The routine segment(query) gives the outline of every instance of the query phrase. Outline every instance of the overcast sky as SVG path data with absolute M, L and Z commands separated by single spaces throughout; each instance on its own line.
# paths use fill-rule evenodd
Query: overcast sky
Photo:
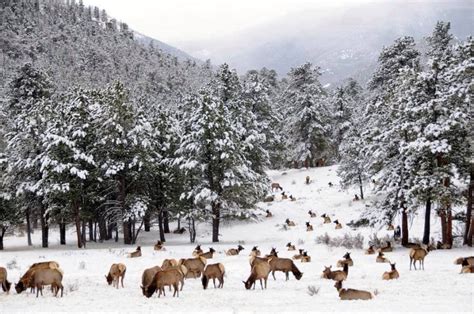
M 227 36 L 248 28 L 274 20 L 292 12 L 310 9 L 331 9 L 346 5 L 378 1 L 372 0 L 84 0 L 85 5 L 93 5 L 106 9 L 109 15 L 127 23 L 136 31 L 178 47 L 186 46 L 186 43 L 204 40 L 211 40 L 216 37 Z

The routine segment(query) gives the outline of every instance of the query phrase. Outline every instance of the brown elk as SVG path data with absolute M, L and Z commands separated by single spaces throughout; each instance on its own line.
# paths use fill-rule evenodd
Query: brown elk
M 204 253 L 202 249 L 201 250 L 201 245 L 197 245 L 192 254 L 192 256 L 197 257 Z
M 353 201 L 359 201 L 360 200 L 358 195 L 356 193 L 353 199 Z
M 199 278 L 204 270 L 207 261 L 204 257 L 200 256 L 196 258 L 182 259 L 179 260 L 178 265 L 183 265 L 187 268 L 186 278 Z
M 269 195 L 265 197 L 263 201 L 266 202 L 273 202 L 275 198 L 274 195 Z
M 270 218 L 274 216 L 273 215 L 271 212 L 272 211 L 266 210 L 266 218 Z
M 462 264 L 461 272 L 460 272 L 461 274 L 466 273 L 474 273 L 474 265 L 470 264 L 469 263 L 467 258 L 465 258 L 462 263 L 461 266 Z
M 148 287 L 152 282 L 156 273 L 162 270 L 162 268 L 158 266 L 156 266 L 151 268 L 145 269 L 145 270 L 142 275 L 142 283 L 141 287 L 143 295 L 146 296 L 146 292 Z
M 271 257 L 268 262 L 270 265 L 272 273 L 273 278 L 276 280 L 275 273 L 277 271 L 285 272 L 286 280 L 289 280 L 289 272 L 291 271 L 297 280 L 300 280 L 303 274 L 298 269 L 294 263 L 291 259 L 285 258 Z
M 291 242 L 288 242 L 286 246 L 288 251 L 295 251 L 296 249 L 295 245 L 291 244 Z
M 207 289 L 209 281 L 211 278 L 213 280 L 214 288 L 216 288 L 215 279 L 217 278 L 219 282 L 218 288 L 223 288 L 225 271 L 224 265 L 221 263 L 215 263 L 217 264 L 213 264 L 207 265 L 203 273 L 202 279 L 203 289 Z
M 11 287 L 11 283 L 7 280 L 7 271 L 5 268 L 1 267 L 0 268 L 0 283 L 3 290 L 4 291 L 8 294 Z
M 316 213 L 315 213 L 310 210 L 309 209 L 308 214 L 309 214 L 311 218 L 313 218 L 317 217 Z
M 183 279 L 183 273 L 176 268 L 170 268 L 172 269 L 162 270 L 157 272 L 154 277 L 151 283 L 147 288 L 145 294 L 148 299 L 153 295 L 155 291 L 159 290 L 158 297 L 160 297 L 162 293 L 165 297 L 165 286 L 171 286 L 174 288 L 173 297 L 179 297 L 179 284 Z
M 393 231 L 394 229 L 393 223 L 392 225 L 391 223 L 387 225 L 387 229 L 385 230 L 389 231 Z
M 338 261 L 337 263 L 337 267 L 343 267 L 345 263 L 346 264 L 349 266 L 353 266 L 353 261 L 351 257 L 349 252 L 345 252 L 347 253 L 343 256 L 343 259 Z
M 136 250 L 134 252 L 128 253 L 128 257 L 131 258 L 141 257 L 142 255 L 141 251 L 141 247 L 139 246 L 137 246 Z
M 386 246 L 380 248 L 379 251 L 380 252 L 392 252 L 393 250 L 393 246 L 392 248 L 391 243 L 390 241 L 386 241 Z
M 466 260 L 467 265 L 474 265 L 474 256 L 469 256 L 471 257 L 461 257 L 456 259 L 454 263 L 454 264 L 459 265 L 463 265 L 463 264 Z
M 288 197 L 285 192 L 282 192 L 281 195 L 281 199 L 283 200 L 288 199 Z
M 452 245 L 448 243 L 443 243 L 439 241 L 438 241 L 436 245 L 436 249 L 451 249 L 452 247 Z
M 213 257 L 213 253 L 214 255 L 215 251 L 212 247 L 211 249 L 210 247 L 209 252 L 203 253 L 199 255 L 207 259 L 212 259 Z
M 265 255 L 265 258 L 276 257 L 278 257 L 278 251 L 277 253 L 276 248 L 272 248 L 269 254 Z
M 257 246 L 254 246 L 251 251 L 250 255 L 248 256 L 252 256 L 257 257 L 261 255 L 261 253 L 259 249 L 258 250 Z
M 381 251 L 379 251 L 378 256 L 376 258 L 376 262 L 379 263 L 388 263 L 390 262 L 389 259 L 387 259 Z
M 340 299 L 343 300 L 369 300 L 373 298 L 372 294 L 370 292 L 362 290 L 350 289 L 346 289 L 342 288 L 342 281 L 337 281 L 335 285 L 334 286 L 337 290 L 339 294 Z
M 37 270 L 42 269 L 58 269 L 62 274 L 62 270 L 60 268 L 58 263 L 54 261 L 48 261 L 46 262 L 34 263 L 20 279 L 18 283 L 15 285 L 15 289 L 17 293 L 20 293 L 24 291 L 29 287 L 33 288 L 34 290 L 34 286 L 30 286 L 30 284 L 32 277 L 33 273 Z
M 325 269 L 324 269 L 321 277 L 325 279 L 328 279 L 338 281 L 342 281 L 347 279 L 349 269 L 347 264 L 344 264 L 343 269 L 344 270 L 340 270 L 332 271 L 331 268 L 333 266 L 326 267 L 325 265 Z
M 283 191 L 283 189 L 279 183 L 274 182 L 274 183 L 271 184 L 271 186 L 272 192 L 276 190 L 280 190 Z
M 313 231 L 313 226 L 309 223 L 311 222 L 306 222 L 306 231 L 309 232 Z
M 262 263 L 255 263 L 251 268 L 251 273 L 247 281 L 243 281 L 244 285 L 247 290 L 251 288 L 252 287 L 252 285 L 255 290 L 255 286 L 256 280 L 259 280 L 261 285 L 262 291 L 263 289 L 262 279 L 265 283 L 265 289 L 267 288 L 267 284 L 268 276 L 270 272 L 271 269 L 269 263 L 265 263 L 261 262 Z
M 285 221 L 286 225 L 290 227 L 293 226 L 295 226 L 295 223 L 293 221 L 289 221 L 291 220 L 287 218 Z
M 239 244 L 237 248 L 238 249 L 232 248 L 226 251 L 226 255 L 228 256 L 232 256 L 239 255 L 239 254 L 243 249 L 244 251 L 244 247 L 243 247 Z
M 311 180 L 310 179 L 309 175 L 308 177 L 307 175 L 305 181 L 307 185 L 309 185 Z
M 325 213 L 322 215 L 321 216 L 324 220 L 324 224 L 331 223 L 331 221 L 330 217 L 325 214 L 327 213 Z
M 249 261 L 251 268 L 255 265 L 259 263 L 266 263 L 268 264 L 269 257 L 257 257 L 254 256 L 250 257 Z
M 111 284 L 118 289 L 119 287 L 119 279 L 122 279 L 120 280 L 121 282 L 122 288 L 124 287 L 123 282 L 125 275 L 126 271 L 126 267 L 125 265 L 121 263 L 116 263 L 118 264 L 112 264 L 109 271 L 108 275 L 105 276 L 106 279 L 108 284 L 111 285 Z
M 295 260 L 301 259 L 303 255 L 304 251 L 303 253 L 304 250 L 303 249 L 299 249 L 299 254 L 295 254 L 292 258 Z
M 395 263 L 391 264 L 390 262 L 391 268 L 391 270 L 383 273 L 382 279 L 384 280 L 388 280 L 397 279 L 399 278 L 399 274 L 397 270 L 396 271 Z
M 46 285 L 51 285 L 52 291 L 55 292 L 55 297 L 61 289 L 61 297 L 63 297 L 63 292 L 64 288 L 62 282 L 63 274 L 57 269 L 47 269 L 39 269 L 35 270 L 33 274 L 30 282 L 30 286 L 34 286 L 37 290 L 36 298 L 38 297 L 40 292 L 43 297 L 42 289 Z
M 370 255 L 375 254 L 375 250 L 373 245 L 368 246 L 370 247 L 365 251 L 365 254 Z
M 307 263 L 311 262 L 311 258 L 308 254 L 307 256 L 307 252 L 305 251 L 302 256 L 301 258 L 301 262 L 303 263 Z
M 296 198 L 292 195 L 289 196 L 290 200 L 291 201 L 296 201 Z
M 164 270 L 174 267 L 178 266 L 178 261 L 175 259 L 165 259 L 162 263 L 161 269 L 162 268 Z
M 157 251 L 166 251 L 166 250 L 163 244 L 159 239 L 156 244 L 154 246 L 154 250 Z
M 420 269 L 422 267 L 424 271 L 424 260 L 429 251 L 429 250 L 423 247 L 419 247 L 421 248 L 412 248 L 409 253 L 410 259 L 410 271 L 411 269 L 412 263 L 416 271 L 416 261 L 420 261 L 419 262 Z
M 334 220 L 335 225 L 335 229 L 341 229 L 342 228 L 342 224 L 336 219 L 337 220 Z

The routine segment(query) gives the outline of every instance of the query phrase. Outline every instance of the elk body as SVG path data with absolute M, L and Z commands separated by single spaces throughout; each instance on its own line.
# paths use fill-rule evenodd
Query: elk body
M 349 266 L 353 266 L 353 261 L 351 257 L 349 252 L 345 252 L 347 253 L 343 256 L 343 259 L 338 261 L 337 263 L 337 267 L 343 267 L 345 263 L 346 264 Z
M 392 245 L 391 247 L 391 242 L 387 241 L 385 246 L 380 248 L 379 251 L 380 252 L 392 252 L 393 250 Z
M 165 295 L 165 286 L 171 286 L 174 288 L 173 297 L 179 297 L 179 284 L 183 279 L 183 273 L 176 268 L 170 268 L 172 269 L 162 270 L 157 272 L 154 277 L 151 283 L 146 290 L 146 297 L 149 298 L 153 295 L 154 292 L 158 290 L 158 298 L 161 294 Z
M 428 250 L 425 248 L 419 247 L 421 248 L 412 248 L 409 253 L 410 259 L 410 271 L 411 269 L 412 263 L 416 271 L 416 261 L 420 261 L 419 262 L 420 269 L 422 267 L 424 271 L 424 260 L 427 254 L 428 254 Z
M 162 268 L 158 266 L 154 266 L 156 267 L 149 268 L 144 271 L 142 275 L 142 283 L 141 287 L 143 295 L 146 296 L 146 292 L 148 287 L 152 282 L 156 273 L 162 270 Z
M 396 271 L 395 262 L 394 264 L 390 264 L 391 266 L 391 270 L 383 273 L 382 279 L 384 280 L 388 280 L 397 279 L 399 278 L 399 274 L 397 270 Z
M 175 259 L 166 259 L 162 262 L 162 266 L 161 267 L 163 270 L 178 266 L 178 261 Z
M 466 261 L 467 265 L 474 265 L 474 256 L 469 256 L 471 257 L 461 257 L 456 259 L 454 263 L 454 264 L 459 265 L 463 265 Z
M 213 257 L 213 253 L 214 255 L 215 251 L 213 248 L 210 248 L 208 252 L 200 254 L 200 256 L 201 256 L 207 259 L 212 259 Z
M 289 280 L 289 272 L 292 272 L 296 279 L 300 280 L 303 274 L 299 270 L 291 259 L 285 258 L 271 257 L 268 262 L 270 266 L 274 280 L 276 280 L 275 273 L 277 271 L 285 272 L 286 280 Z
M 322 215 L 321 216 L 324 220 L 324 224 L 331 223 L 331 220 L 329 216 L 328 217 L 325 213 Z
M 266 218 L 270 218 L 274 216 L 273 215 L 269 210 L 266 210 Z
M 315 213 L 310 210 L 309 209 L 308 214 L 309 214 L 311 218 L 313 218 L 317 217 L 316 213 Z
M 17 293 L 20 293 L 24 291 L 29 287 L 33 288 L 34 290 L 34 286 L 30 286 L 30 283 L 33 275 L 36 270 L 45 269 L 57 269 L 58 271 L 62 273 L 62 271 L 60 268 L 58 263 L 54 261 L 48 261 L 46 262 L 34 263 L 20 279 L 18 283 L 15 285 L 15 289 Z
M 368 246 L 370 247 L 365 251 L 365 254 L 370 255 L 375 254 L 375 250 L 373 245 Z
M 372 294 L 370 292 L 362 290 L 350 289 L 346 289 L 342 288 L 342 281 L 337 281 L 335 285 L 334 285 L 338 292 L 341 300 L 369 300 L 373 298 Z
M 204 253 L 202 249 L 201 250 L 201 245 L 197 245 L 192 254 L 192 256 L 197 257 Z
M 122 288 L 124 287 L 123 282 L 125 275 L 126 271 L 126 267 L 125 265 L 121 263 L 116 263 L 118 264 L 112 264 L 109 271 L 108 275 L 105 276 L 108 284 L 111 285 L 111 284 L 118 289 L 119 287 L 119 279 L 121 282 Z
M 286 246 L 288 251 L 295 251 L 296 249 L 295 245 L 291 244 L 291 242 L 288 242 Z
M 243 249 L 245 248 L 240 245 L 238 245 L 237 249 L 233 248 L 232 248 L 226 251 L 226 255 L 229 256 L 234 256 L 239 254 L 241 252 L 239 251 L 245 250 Z
M 199 278 L 204 270 L 205 266 L 207 262 L 205 258 L 204 258 L 200 256 L 196 258 L 182 259 L 181 258 L 178 264 L 179 265 L 183 265 L 187 268 L 187 273 L 185 274 L 186 278 Z
M 224 265 L 221 263 L 215 263 L 217 264 L 213 264 L 207 265 L 203 273 L 202 279 L 203 289 L 207 289 L 209 281 L 211 278 L 213 280 L 214 288 L 216 288 L 215 280 L 218 279 L 219 283 L 218 288 L 223 288 L 225 271 Z
M 283 189 L 279 183 L 278 183 L 275 182 L 271 184 L 272 193 L 274 191 L 280 190 L 283 191 Z
M 335 229 L 342 229 L 342 224 L 337 220 L 334 221 L 335 227 Z
M 273 195 L 269 195 L 264 198 L 264 202 L 273 202 L 275 198 Z
M 306 176 L 305 181 L 306 184 L 309 185 L 311 181 L 309 176 Z
M 308 222 L 306 222 L 306 231 L 308 232 L 313 231 L 313 226 Z
M 344 263 L 343 270 L 339 270 L 333 271 L 331 269 L 332 266 L 326 267 L 325 265 L 325 269 L 324 269 L 322 274 L 322 278 L 327 279 L 338 281 L 342 281 L 347 279 L 348 273 L 348 265 Z
M 138 246 L 135 251 L 128 254 L 128 257 L 131 258 L 141 257 L 141 255 L 142 257 L 141 248 L 142 247 Z
M 286 225 L 290 227 L 293 226 L 295 226 L 295 223 L 289 219 L 287 218 L 285 221 Z
M 271 270 L 270 266 L 268 262 L 257 262 L 259 263 L 254 263 L 254 264 L 251 268 L 251 273 L 249 277 L 245 282 L 243 281 L 244 284 L 246 289 L 250 289 L 253 286 L 255 290 L 255 284 L 257 280 L 259 280 L 261 285 L 262 291 L 263 289 L 263 285 L 262 280 L 264 281 L 265 285 L 265 289 L 267 288 L 267 284 L 268 276 Z
M 276 248 L 272 248 L 269 254 L 265 255 L 265 258 L 276 257 L 278 257 L 278 251 L 277 253 Z
M 388 224 L 387 227 L 387 229 L 385 230 L 389 231 L 393 231 L 394 229 L 394 228 L 393 224 Z
M 3 290 L 4 291 L 8 293 L 11 287 L 11 283 L 7 280 L 7 271 L 5 268 L 1 267 L 0 268 L 0 283 Z
M 304 252 L 301 258 L 301 262 L 303 263 L 307 263 L 311 262 L 311 258 L 308 254 L 307 256 L 307 252 Z
M 474 265 L 470 264 L 469 264 L 467 259 L 464 259 L 461 265 L 462 265 L 461 272 L 460 272 L 461 274 L 466 273 L 474 273 Z
M 34 271 L 34 273 L 31 279 L 30 285 L 35 287 L 37 289 L 36 296 L 37 298 L 40 292 L 43 297 L 42 289 L 46 285 L 51 285 L 52 289 L 56 297 L 61 289 L 61 297 L 63 297 L 63 292 L 64 288 L 62 282 L 63 274 L 57 269 L 39 269 Z
M 154 250 L 157 251 L 166 251 L 166 250 L 163 244 L 159 239 L 156 244 L 154 246 Z
M 376 262 L 379 263 L 389 263 L 389 259 L 386 258 L 382 252 L 379 252 L 377 257 L 376 258 Z
M 295 254 L 292 258 L 295 260 L 301 259 L 304 253 L 303 251 L 304 251 L 303 249 L 299 249 L 299 254 Z
M 251 252 L 249 256 L 257 257 L 261 255 L 261 251 L 256 247 L 258 246 L 254 246 L 251 251 Z

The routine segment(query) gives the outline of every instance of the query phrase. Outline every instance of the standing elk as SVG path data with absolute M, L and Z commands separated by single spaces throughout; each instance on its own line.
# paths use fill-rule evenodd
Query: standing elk
M 259 263 L 255 263 L 251 268 L 251 273 L 247 281 L 243 281 L 244 285 L 247 290 L 251 289 L 252 285 L 255 290 L 255 284 L 257 280 L 259 280 L 261 285 L 261 288 L 263 291 L 264 287 L 263 289 L 262 279 L 265 283 L 265 290 L 267 288 L 267 284 L 268 276 L 271 270 L 270 266 L 268 262 L 261 262 Z
M 121 282 L 122 288 L 124 288 L 123 282 L 125 275 L 126 271 L 126 267 L 124 264 L 120 263 L 116 263 L 111 265 L 108 275 L 105 276 L 106 280 L 109 285 L 113 284 L 113 287 L 119 288 L 119 279 Z
M 55 292 L 55 296 L 59 295 L 58 294 L 59 290 L 61 290 L 61 297 L 63 297 L 63 292 L 64 288 L 62 282 L 63 274 L 57 269 L 51 269 L 39 269 L 34 271 L 30 284 L 30 285 L 35 287 L 37 291 L 36 292 L 36 297 L 38 297 L 40 292 L 42 297 L 43 295 L 42 290 L 45 285 L 51 285 L 52 291 Z
M 410 271 L 411 269 L 412 263 L 416 271 L 416 261 L 419 261 L 419 265 L 424 271 L 424 260 L 429 251 L 425 248 L 424 247 L 421 247 L 417 248 L 412 248 L 409 253 L 410 259 Z
M 146 268 L 142 275 L 142 283 L 141 287 L 143 295 L 146 296 L 146 292 L 148 288 L 148 287 L 152 282 L 156 273 L 162 270 L 162 268 L 158 266 L 154 266 L 156 267 L 152 267 L 147 269 Z
M 219 283 L 218 288 L 223 288 L 225 271 L 224 265 L 221 263 L 215 263 L 217 264 L 213 264 L 207 265 L 203 273 L 202 279 L 203 289 L 207 289 L 209 281 L 211 278 L 213 280 L 214 288 L 216 288 L 215 279 L 218 279 Z
M 24 291 L 29 287 L 33 289 L 34 289 L 34 286 L 30 285 L 31 280 L 33 275 L 36 270 L 43 269 L 56 269 L 60 272 L 62 273 L 62 270 L 60 268 L 58 263 L 54 261 L 48 261 L 46 262 L 34 263 L 20 279 L 19 282 L 15 285 L 15 289 L 17 293 L 20 293 Z
M 8 294 L 11 287 L 11 283 L 7 280 L 7 271 L 4 267 L 0 267 L 0 283 L 3 290 L 4 291 Z
M 270 265 L 272 273 L 274 280 L 276 280 L 275 273 L 277 271 L 285 272 L 286 280 L 289 280 L 289 272 L 291 271 L 297 280 L 300 280 L 303 274 L 298 269 L 294 263 L 291 259 L 285 258 L 271 257 L 268 262 Z
M 335 285 L 334 286 L 337 290 L 339 294 L 340 299 L 343 300 L 369 300 L 373 298 L 372 294 L 370 292 L 362 290 L 350 289 L 346 289 L 342 288 L 342 281 L 337 281 Z
M 232 256 L 239 255 L 239 254 L 243 249 L 244 251 L 244 247 L 243 247 L 239 244 L 237 248 L 238 249 L 232 248 L 226 251 L 226 255 L 228 256 Z
M 384 280 L 388 280 L 397 279 L 399 278 L 399 274 L 397 270 L 396 271 L 395 263 L 391 264 L 390 262 L 391 268 L 391 270 L 383 273 L 382 279 Z
M 283 191 L 283 189 L 279 183 L 274 182 L 274 183 L 271 184 L 271 188 L 272 192 L 280 190 Z
M 179 297 L 179 284 L 183 279 L 183 273 L 176 268 L 170 268 L 172 269 L 162 270 L 157 272 L 154 277 L 151 283 L 146 290 L 146 297 L 149 298 L 153 295 L 155 291 L 159 290 L 158 297 L 160 297 L 162 293 L 165 297 L 165 286 L 171 286 L 174 288 L 173 297 Z
M 183 265 L 186 267 L 187 271 L 186 275 L 185 273 L 186 278 L 199 278 L 204 270 L 206 263 L 207 265 L 207 261 L 204 257 L 201 256 L 194 258 L 183 259 L 179 259 L 178 266 Z

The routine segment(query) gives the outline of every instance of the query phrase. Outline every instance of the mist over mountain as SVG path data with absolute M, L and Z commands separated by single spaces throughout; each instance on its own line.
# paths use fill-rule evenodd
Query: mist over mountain
M 472 13 L 474 1 L 415 1 L 403 2 L 383 1 L 335 9 L 327 9 L 315 11 L 308 11 L 291 14 L 267 24 L 244 30 L 232 37 L 214 39 L 207 42 L 192 42 L 181 45 L 190 54 L 202 59 L 210 58 L 215 64 L 227 62 L 240 72 L 263 67 L 275 69 L 281 76 L 285 75 L 291 68 L 308 61 L 320 66 L 324 73 L 322 81 L 326 83 L 334 83 L 351 76 L 363 82 L 370 76 L 382 47 L 389 45 L 399 36 L 413 36 L 417 42 L 422 42 L 423 38 L 429 35 L 438 20 L 450 21 L 453 34 L 461 40 L 470 35 L 474 24 Z

